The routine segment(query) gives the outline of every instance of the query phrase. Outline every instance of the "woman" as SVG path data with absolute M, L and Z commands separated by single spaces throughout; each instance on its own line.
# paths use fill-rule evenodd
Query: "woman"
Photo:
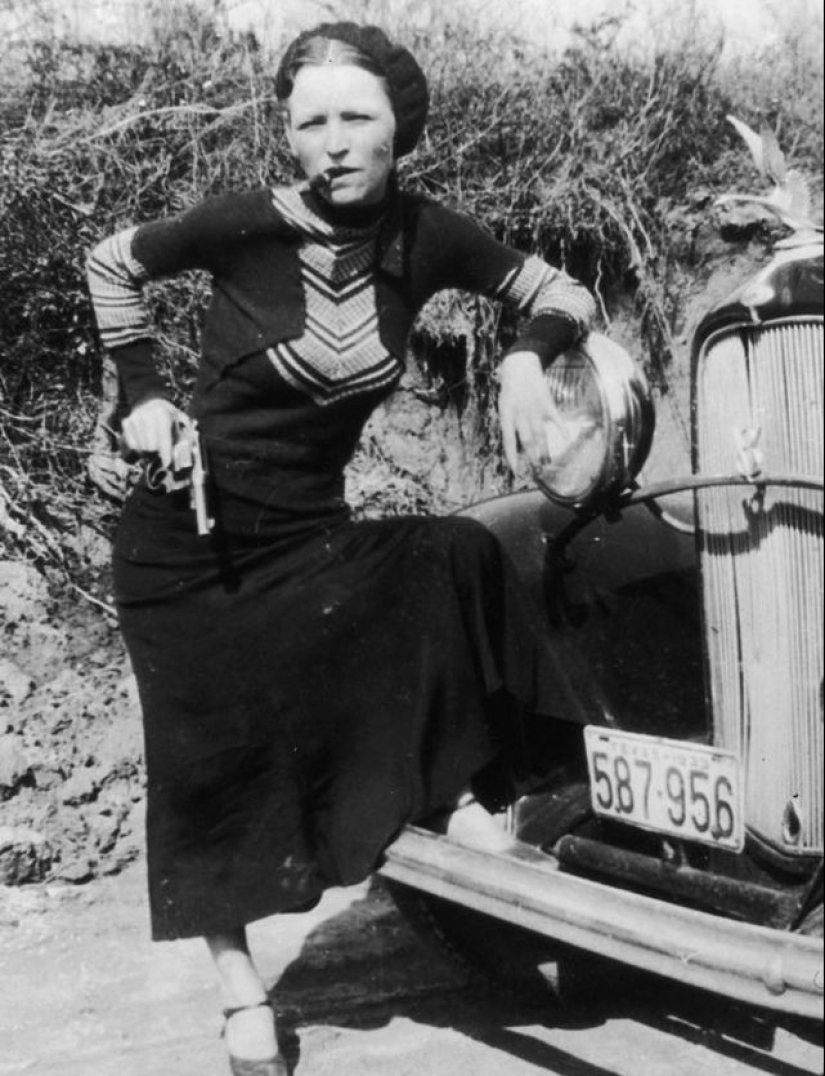
M 213 198 L 175 217 L 126 230 L 98 245 L 89 259 L 89 280 L 102 340 L 113 353 L 131 412 L 122 425 L 125 443 L 168 467 L 189 419 L 173 406 L 151 358 L 151 329 L 140 292 L 144 281 L 190 269 L 208 269 L 213 285 L 192 407 L 210 469 L 210 507 L 216 523 L 208 537 L 197 535 L 187 493 L 138 486 L 126 503 L 115 546 L 115 581 L 121 624 L 137 676 L 144 715 L 148 785 L 148 854 L 153 935 L 157 940 L 203 934 L 214 957 L 226 1007 L 225 1035 L 234 1074 L 284 1074 L 266 991 L 246 946 L 245 925 L 258 917 L 309 907 L 328 886 L 363 880 L 405 822 L 458 806 L 449 830 L 462 840 L 496 843 L 498 831 L 470 789 L 490 808 L 504 798 L 502 757 L 513 763 L 524 728 L 522 713 L 558 713 L 557 682 L 538 646 L 512 569 L 488 531 L 467 519 L 352 521 L 343 499 L 343 472 L 369 413 L 395 388 L 402 373 L 407 333 L 418 309 L 439 288 L 464 288 L 505 301 L 529 317 L 526 330 L 501 363 L 501 417 L 506 453 L 513 466 L 519 444 L 535 464 L 542 461 L 546 407 L 541 367 L 585 333 L 594 307 L 590 295 L 567 275 L 501 245 L 460 215 L 396 189 L 394 161 L 413 148 L 424 127 L 428 100 L 426 81 L 413 57 L 375 28 L 335 22 L 304 33 L 288 48 L 276 77 L 290 146 L 307 179 L 302 185 Z

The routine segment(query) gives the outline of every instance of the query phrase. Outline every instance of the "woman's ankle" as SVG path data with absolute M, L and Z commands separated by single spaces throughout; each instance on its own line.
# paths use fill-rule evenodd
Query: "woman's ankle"
M 254 1007 L 267 1001 L 267 995 L 264 983 L 253 961 L 248 947 L 245 930 L 239 929 L 223 934 L 207 936 L 205 940 L 210 950 L 219 979 L 223 1006 L 225 1010 Z

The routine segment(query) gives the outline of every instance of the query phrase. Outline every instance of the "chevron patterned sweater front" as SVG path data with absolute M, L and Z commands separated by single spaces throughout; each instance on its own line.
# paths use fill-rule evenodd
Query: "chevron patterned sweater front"
M 294 188 L 272 192 L 275 209 L 306 238 L 297 250 L 306 304 L 306 321 L 304 335 L 297 340 L 280 342 L 268 350 L 269 357 L 285 380 L 321 405 L 363 392 L 388 388 L 396 382 L 401 372 L 400 360 L 389 353 L 379 337 L 373 262 L 380 221 L 361 229 L 332 225 L 312 211 Z

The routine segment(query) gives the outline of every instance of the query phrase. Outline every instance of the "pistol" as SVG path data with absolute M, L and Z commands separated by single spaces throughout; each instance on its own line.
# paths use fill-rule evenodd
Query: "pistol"
M 214 518 L 209 510 L 208 495 L 208 466 L 197 424 L 194 420 L 178 423 L 170 468 L 164 468 L 157 462 L 149 463 L 146 469 L 147 484 L 154 489 L 163 488 L 167 493 L 189 488 L 191 506 L 195 513 L 198 534 L 204 536 L 209 534 L 214 526 Z

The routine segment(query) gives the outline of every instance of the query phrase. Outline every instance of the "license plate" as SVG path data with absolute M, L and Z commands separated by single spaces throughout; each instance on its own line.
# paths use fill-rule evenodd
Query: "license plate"
M 684 839 L 741 851 L 744 844 L 744 824 L 741 771 L 738 756 L 710 746 L 590 726 L 584 729 L 592 805 L 597 814 Z

